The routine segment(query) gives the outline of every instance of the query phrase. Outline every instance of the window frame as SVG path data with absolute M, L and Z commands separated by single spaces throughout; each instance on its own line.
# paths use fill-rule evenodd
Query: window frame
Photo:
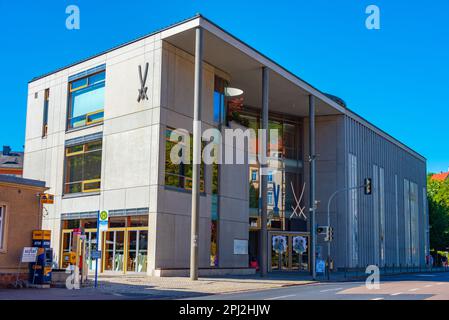
M 165 158 L 164 167 L 164 186 L 170 189 L 182 191 L 191 192 L 192 188 L 189 186 L 192 182 L 193 177 L 188 177 L 185 173 L 189 165 L 192 166 L 192 163 L 188 164 L 182 163 L 178 164 L 180 170 L 178 172 L 180 173 L 169 173 L 169 175 L 178 177 L 178 186 L 167 184 L 167 168 L 166 164 L 167 160 Z M 200 193 L 205 194 L 206 168 L 205 163 L 201 160 L 200 171 Z M 176 144 L 178 142 L 171 141 L 167 133 L 169 131 L 173 131 L 177 129 L 175 129 L 169 126 L 166 126 L 165 131 L 165 152 L 167 152 L 166 143 L 172 143 Z M 191 157 L 193 156 L 193 150 L 190 151 Z M 190 138 L 192 138 L 192 134 L 189 132 Z M 191 144 L 189 148 L 193 148 L 193 144 Z M 202 150 L 204 146 L 202 143 Z M 166 158 L 167 158 L 167 154 L 165 154 Z
M 7 203 L 1 202 L 0 203 L 0 253 L 6 253 L 7 251 L 7 242 L 8 236 L 7 238 L 8 232 L 8 207 Z
M 74 117 L 72 117 L 73 109 L 72 100 L 72 93 L 76 92 L 83 89 L 90 87 L 89 79 L 99 74 L 104 73 L 104 80 L 101 81 L 104 87 L 106 86 L 106 69 L 102 69 L 93 73 L 77 78 L 68 82 L 67 99 L 68 101 L 67 106 L 66 127 L 66 131 L 70 131 L 77 130 L 90 127 L 90 126 L 103 124 L 104 120 L 104 104 L 102 109 L 100 109 L 86 113 L 85 115 L 85 124 L 81 126 L 74 127 L 71 122 Z M 73 89 L 72 84 L 83 79 L 87 80 L 85 85 L 80 86 Z M 103 113 L 102 119 L 97 119 L 89 120 L 95 115 L 100 114 L 98 113 Z M 95 82 L 91 85 L 95 85 L 99 82 Z
M 225 89 L 228 84 L 227 80 L 215 74 L 214 77 L 213 101 L 213 123 L 217 125 L 227 125 L 227 114 L 228 110 L 227 105 L 227 99 L 225 93 Z M 220 95 L 218 114 L 216 119 L 215 109 L 217 101 L 216 100 L 216 95 Z
M 93 193 L 97 193 L 101 192 L 101 179 L 103 160 L 102 162 L 103 150 L 103 140 L 101 139 L 94 140 L 68 146 L 65 146 L 64 161 L 64 169 L 63 192 L 63 196 L 84 195 L 88 195 Z M 96 151 L 101 151 L 100 178 L 96 179 L 91 179 L 76 181 L 68 181 L 69 177 L 68 166 L 68 161 L 69 157 L 77 156 L 82 155 L 93 152 L 98 152 Z M 67 185 L 79 183 L 81 184 L 81 192 L 67 192 Z M 88 145 L 96 142 L 101 142 L 101 148 L 90 150 L 88 149 Z M 82 150 L 73 152 L 69 152 L 69 148 L 80 146 L 82 144 Z M 85 188 L 90 184 L 94 184 L 99 183 L 98 188 Z
M 267 204 L 271 206 L 272 205 L 274 205 L 274 198 L 273 200 L 274 195 L 273 191 L 268 191 L 267 194 Z
M 251 182 L 255 182 L 258 181 L 258 170 L 256 169 L 252 169 L 251 172 Z
M 44 92 L 44 101 L 43 112 L 42 131 L 42 138 L 44 138 L 48 136 L 48 122 L 49 104 L 50 90 L 48 87 Z

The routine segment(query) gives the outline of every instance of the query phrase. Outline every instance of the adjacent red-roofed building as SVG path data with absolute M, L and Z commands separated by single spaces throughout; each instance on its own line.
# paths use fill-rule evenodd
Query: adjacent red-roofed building
M 449 172 L 441 172 L 443 173 L 435 174 L 432 176 L 432 180 L 440 181 L 444 181 L 448 179 L 449 177 Z

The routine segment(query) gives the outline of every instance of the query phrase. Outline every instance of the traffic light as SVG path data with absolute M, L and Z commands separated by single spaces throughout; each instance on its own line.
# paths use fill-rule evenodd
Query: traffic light
M 331 226 L 327 227 L 326 228 L 326 229 L 324 241 L 329 242 L 333 240 L 333 227 L 329 227 Z
M 332 241 L 333 239 L 333 228 L 329 226 L 317 226 L 316 232 L 320 235 L 324 235 L 324 241 Z
M 327 234 L 328 230 L 327 232 L 328 227 L 326 226 L 317 226 L 317 229 L 316 230 L 317 234 L 324 235 L 322 234 Z
M 372 193 L 372 180 L 370 178 L 366 178 L 364 182 L 364 189 L 365 195 L 371 195 Z

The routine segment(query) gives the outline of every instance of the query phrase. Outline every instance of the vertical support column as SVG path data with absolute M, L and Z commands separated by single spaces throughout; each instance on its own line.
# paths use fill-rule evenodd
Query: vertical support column
M 196 28 L 195 55 L 195 68 L 194 91 L 194 108 L 193 131 L 193 152 L 192 175 L 192 196 L 191 219 L 191 245 L 190 268 L 190 280 L 198 280 L 198 265 L 199 217 L 199 208 L 200 174 L 201 152 L 201 114 L 202 92 L 202 69 L 203 39 L 202 28 Z
M 261 223 L 260 246 L 260 250 L 261 264 L 260 268 L 261 276 L 264 277 L 267 275 L 268 259 L 268 248 L 267 241 L 268 243 L 267 226 L 267 185 L 268 181 L 267 172 L 268 136 L 268 119 L 269 97 L 269 69 L 263 66 L 262 71 L 262 130 L 264 136 L 260 138 L 262 143 L 260 153 L 261 157 L 260 165 L 261 195 Z
M 309 201 L 310 209 L 309 208 L 310 216 L 310 226 L 311 248 L 311 266 L 312 278 L 315 279 L 316 277 L 316 223 L 315 219 L 316 203 L 316 161 L 315 138 L 315 98 L 313 95 L 309 95 L 309 155 L 310 167 L 309 165 L 310 173 L 309 171 L 310 183 Z

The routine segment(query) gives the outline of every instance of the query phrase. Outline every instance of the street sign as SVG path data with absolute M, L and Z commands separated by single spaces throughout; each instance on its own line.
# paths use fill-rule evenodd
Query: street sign
M 316 272 L 319 273 L 324 273 L 325 271 L 325 261 L 322 259 L 317 259 L 316 264 Z
M 102 252 L 97 250 L 93 250 L 95 251 L 91 251 L 91 259 L 95 260 L 97 259 L 101 259 L 102 255 Z
M 54 202 L 54 195 L 52 194 L 40 194 L 40 200 L 41 204 L 53 204 Z
M 109 214 L 107 210 L 104 210 L 100 212 L 99 215 L 98 223 L 99 231 L 107 231 L 108 229 L 108 222 Z
M 22 252 L 21 261 L 23 263 L 27 263 L 36 262 L 37 252 L 38 254 L 38 248 L 36 247 L 24 247 Z

